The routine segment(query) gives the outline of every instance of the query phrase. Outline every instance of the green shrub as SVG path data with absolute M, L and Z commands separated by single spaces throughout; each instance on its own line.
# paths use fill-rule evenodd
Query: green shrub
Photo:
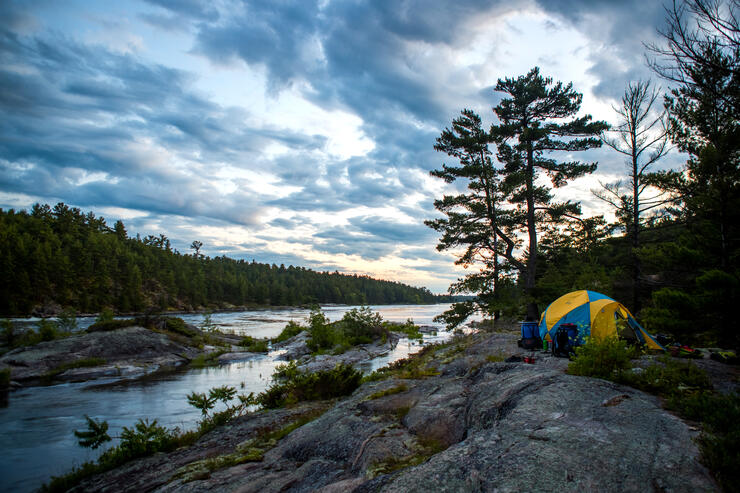
M 682 417 L 698 421 L 703 423 L 703 431 L 697 440 L 701 453 L 701 460 L 714 474 L 725 492 L 740 491 L 740 470 L 737 466 L 740 462 L 740 428 L 737 424 L 740 420 L 740 394 L 736 393 L 726 395 L 718 394 L 706 390 L 674 395 L 670 400 L 670 406 L 678 412 Z
M 372 312 L 369 307 L 364 306 L 359 309 L 354 308 L 345 313 L 339 324 L 344 334 L 350 345 L 365 344 L 369 343 L 383 336 L 387 331 L 382 324 L 382 317 L 377 313 Z
M 588 376 L 619 381 L 624 373 L 631 368 L 631 359 L 638 357 L 640 353 L 639 349 L 627 345 L 625 341 L 614 337 L 606 337 L 602 339 L 588 338 L 586 343 L 576 348 L 576 356 L 568 365 L 568 373 L 575 375 Z
M 256 339 L 250 336 L 244 336 L 238 344 L 243 347 L 248 351 L 253 352 L 267 353 L 269 349 L 268 341 L 264 339 Z
M 62 332 L 69 333 L 75 331 L 78 327 L 75 310 L 71 308 L 65 308 L 57 317 L 56 323 L 58 327 Z
M 189 365 L 194 368 L 202 368 L 210 366 L 218 365 L 218 357 L 226 351 L 222 350 L 218 350 L 210 353 L 200 354 L 194 358 L 190 361 Z
M 205 332 L 212 332 L 216 330 L 216 325 L 212 319 L 212 312 L 208 311 L 203 314 L 203 320 L 201 323 L 200 329 Z
M 116 330 L 133 326 L 137 325 L 137 321 L 132 319 L 111 319 L 113 320 L 98 321 L 93 324 L 87 328 L 87 332 L 104 332 Z
M 10 368 L 6 368 L 1 370 L 0 371 L 0 390 L 5 389 L 7 389 L 10 385 L 10 380 L 11 372 Z
M 310 338 L 307 342 L 308 347 L 315 352 L 324 349 L 332 349 L 338 342 L 338 335 L 331 325 L 328 319 L 318 307 L 314 307 L 309 316 L 309 330 Z
M 395 323 L 389 322 L 384 322 L 383 326 L 387 331 L 392 332 L 400 332 L 406 335 L 409 339 L 413 339 L 420 340 L 424 338 L 418 327 L 414 323 L 410 318 L 406 323 L 402 324 Z
M 455 342 L 454 338 L 451 342 L 431 344 L 423 347 L 418 353 L 399 359 L 371 373 L 363 378 L 363 382 L 377 381 L 386 379 L 390 377 L 395 377 L 405 379 L 418 379 L 440 374 L 435 367 L 428 365 L 437 352 L 451 347 Z M 453 350 L 459 346 L 456 344 Z
M 3 342 L 9 347 L 13 347 L 18 340 L 19 334 L 15 330 L 13 323 L 7 319 L 3 319 L 0 323 L 2 330 L 0 333 L 0 337 L 2 337 Z
M 165 330 L 175 333 L 183 335 L 187 337 L 192 337 L 197 335 L 199 333 L 197 331 L 187 326 L 183 319 L 176 317 L 167 317 L 165 323 Z
M 46 318 L 42 318 L 37 324 L 37 331 L 40 336 L 42 341 L 51 341 L 59 337 L 59 334 L 57 330 L 57 326 L 55 322 Z
M 668 356 L 664 356 L 655 364 L 649 366 L 638 373 L 634 372 L 622 375 L 621 382 L 648 392 L 669 398 L 668 403 L 671 407 L 671 401 L 675 399 L 681 399 L 686 395 L 692 392 L 712 389 L 712 385 L 706 373 L 690 361 L 672 358 Z
M 308 330 L 311 337 L 307 342 L 308 347 L 314 352 L 318 352 L 331 349 L 336 354 L 342 353 L 352 346 L 370 343 L 381 338 L 385 339 L 390 331 L 382 321 L 382 317 L 378 313 L 374 313 L 367 307 L 355 308 L 347 312 L 340 321 L 331 323 L 318 307 L 314 307 L 309 316 L 309 326 Z
M 255 402 L 266 408 L 277 408 L 303 401 L 312 400 L 322 400 L 351 394 L 360 384 L 363 375 L 350 365 L 339 363 L 331 370 L 323 370 L 315 372 L 308 372 L 299 370 L 294 361 L 286 365 L 279 365 L 273 375 L 274 382 L 270 387 L 256 397 Z
M 306 329 L 302 326 L 293 321 L 289 321 L 285 327 L 277 337 L 273 339 L 273 342 L 283 342 L 297 335 Z
M 101 322 L 108 322 L 113 320 L 115 315 L 113 311 L 113 310 L 108 307 L 105 307 L 97 316 L 95 321 L 96 323 Z

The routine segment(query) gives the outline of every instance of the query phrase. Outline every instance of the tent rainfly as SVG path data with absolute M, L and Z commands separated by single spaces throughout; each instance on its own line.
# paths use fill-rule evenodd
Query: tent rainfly
M 542 315 L 539 326 L 540 338 L 552 340 L 558 327 L 565 323 L 575 324 L 578 328 L 579 338 L 592 337 L 599 339 L 612 335 L 617 335 L 625 339 L 639 342 L 654 350 L 665 350 L 635 319 L 624 305 L 602 294 L 593 291 L 579 290 L 564 295 L 551 303 Z

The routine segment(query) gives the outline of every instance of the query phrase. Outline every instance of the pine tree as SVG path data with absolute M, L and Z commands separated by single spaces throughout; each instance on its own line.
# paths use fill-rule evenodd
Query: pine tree
M 499 79 L 495 90 L 508 95 L 493 109 L 500 123 L 491 127 L 491 136 L 498 149 L 498 159 L 504 163 L 504 186 L 511 190 L 510 201 L 518 206 L 514 219 L 528 235 L 528 254 L 525 262 L 515 258 L 511 249 L 507 249 L 506 258 L 524 275 L 524 288 L 528 296 L 527 319 L 536 321 L 540 316 L 534 297 L 537 269 L 537 228 L 546 223 L 558 223 L 569 217 L 574 218 L 580 214 L 580 204 L 572 202 L 554 203 L 548 187 L 535 184 L 541 172 L 547 173 L 554 187 L 564 186 L 568 181 L 594 171 L 597 163 L 560 162 L 551 156 L 553 152 L 575 152 L 600 147 L 601 141 L 596 137 L 609 126 L 603 121 L 592 122 L 590 115 L 575 117 L 581 107 L 582 95 L 574 91 L 571 83 L 564 85 L 540 74 L 539 68 L 535 67 L 527 75 L 516 78 Z M 514 238 L 497 230 L 497 234 L 508 244 L 514 243 Z
M 434 148 L 456 159 L 460 165 L 443 164 L 442 169 L 432 171 L 431 175 L 452 183 L 459 180 L 467 183 L 467 192 L 454 195 L 446 195 L 434 203 L 436 209 L 443 213 L 446 217 L 425 221 L 426 224 L 442 234 L 436 250 L 442 251 L 463 247 L 464 251 L 454 263 L 467 267 L 473 264 L 482 265 L 479 271 L 465 276 L 449 288 L 451 293 L 475 292 L 477 296 L 475 301 L 455 306 L 442 319 L 452 326 L 459 324 L 473 312 L 479 310 L 497 317 L 500 311 L 496 305 L 501 274 L 499 236 L 495 231 L 505 227 L 506 212 L 501 208 L 505 198 L 491 156 L 489 135 L 482 127 L 481 119 L 473 110 L 465 109 L 452 123 L 452 128 L 446 128 L 437 140 Z M 515 248 L 512 242 L 510 249 Z

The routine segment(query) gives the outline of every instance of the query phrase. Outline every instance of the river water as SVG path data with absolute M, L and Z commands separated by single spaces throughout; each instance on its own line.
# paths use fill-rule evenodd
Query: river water
M 200 417 L 200 412 L 187 404 L 186 396 L 191 392 L 206 392 L 214 386 L 227 385 L 236 387 L 240 393 L 260 392 L 268 386 L 275 367 L 283 362 L 276 359 L 280 351 L 273 351 L 266 355 L 257 355 L 251 360 L 216 367 L 156 374 L 141 380 L 118 382 L 103 379 L 82 383 L 70 383 L 12 391 L 0 405 L 0 491 L 34 491 L 52 476 L 64 474 L 73 467 L 97 458 L 105 447 L 95 451 L 78 446 L 72 431 L 85 428 L 85 415 L 109 422 L 109 435 L 118 435 L 124 425 L 130 427 L 140 419 L 157 419 L 158 423 L 167 427 L 194 428 Z M 211 318 L 220 330 L 259 338 L 277 336 L 289 321 L 304 322 L 310 311 L 303 309 L 280 309 L 276 310 L 254 310 L 213 314 Z M 393 305 L 370 307 L 388 321 L 403 322 L 410 318 L 418 325 L 432 325 L 440 329 L 436 335 L 424 335 L 424 344 L 450 338 L 450 334 L 432 319 L 450 305 Z M 362 370 L 368 372 L 420 350 L 422 344 L 402 338 L 393 351 L 364 365 Z M 339 320 L 352 306 L 326 306 L 321 308 L 330 320 Z M 185 321 L 198 325 L 203 321 L 203 315 L 183 315 Z M 93 320 L 79 319 L 80 327 L 88 326 Z

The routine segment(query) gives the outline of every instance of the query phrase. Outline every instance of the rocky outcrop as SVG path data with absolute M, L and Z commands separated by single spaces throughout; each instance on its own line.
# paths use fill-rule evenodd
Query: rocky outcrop
M 489 491 L 642 491 L 679 492 L 714 491 L 718 488 L 698 459 L 692 428 L 660 407 L 658 399 L 639 391 L 601 380 L 567 375 L 564 371 L 567 361 L 539 355 L 534 364 L 502 361 L 505 356 L 519 352 L 513 334 L 477 334 L 422 356 L 418 364 L 385 380 L 363 384 L 353 395 L 335 403 L 323 403 L 328 409 L 319 417 L 291 432 L 253 461 L 219 461 L 219 457 L 239 458 L 255 435 L 276 428 L 322 404 L 313 402 L 288 409 L 255 412 L 202 437 L 193 447 L 144 459 L 82 482 L 77 491 L 320 491 L 324 492 Z
M 185 344 L 174 341 L 165 335 L 142 327 L 134 326 L 111 331 L 87 333 L 16 349 L 7 353 L 0 358 L 0 368 L 10 368 L 12 380 L 26 384 L 33 384 L 44 378 L 53 378 L 57 380 L 79 381 L 108 376 L 139 376 L 165 366 L 169 367 L 182 365 L 198 354 L 198 350 Z

